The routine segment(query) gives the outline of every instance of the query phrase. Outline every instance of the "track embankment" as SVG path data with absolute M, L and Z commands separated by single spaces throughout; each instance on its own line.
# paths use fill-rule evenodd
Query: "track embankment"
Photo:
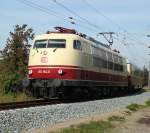
M 112 98 L 99 100 L 82 102 L 76 103 L 65 103 L 50 105 L 35 107 L 26 108 L 20 109 L 0 111 L 0 132 L 6 132 L 10 133 L 23 132 L 23 131 L 28 132 L 33 131 L 33 129 L 36 129 L 48 127 L 50 128 L 59 123 L 64 122 L 71 120 L 76 120 L 82 118 L 86 118 L 91 117 L 95 115 L 102 115 L 106 113 L 112 112 L 120 110 L 124 108 L 128 105 L 133 103 L 142 104 L 146 101 L 150 99 L 150 92 L 144 92 L 134 95 L 126 96 L 122 97 Z

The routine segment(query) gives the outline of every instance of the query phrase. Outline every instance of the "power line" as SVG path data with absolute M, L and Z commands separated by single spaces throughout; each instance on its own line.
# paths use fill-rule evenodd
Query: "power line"
M 137 40 L 140 42 L 140 44 L 145 44 L 139 40 L 139 38 L 133 37 L 134 36 L 127 32 L 127 30 L 118 24 L 119 24 L 113 21 L 114 21 L 105 15 L 98 9 L 96 7 L 91 4 L 89 2 L 87 2 L 87 0 L 82 0 L 84 2 L 84 4 L 86 4 L 89 7 L 99 15 L 105 18 L 107 21 L 109 21 L 110 23 L 114 23 L 118 27 L 118 29 L 122 29 L 124 32 L 127 32 L 128 34 L 132 35 L 129 37 L 131 40 L 134 40 L 134 42 L 137 42 Z M 132 36 L 132 37 L 131 37 Z
M 92 5 L 88 2 L 86 1 L 88 0 L 82 0 L 87 6 L 91 8 L 99 15 L 104 17 L 104 18 L 112 23 L 113 23 L 120 29 L 121 29 L 120 25 L 119 25 L 113 21 L 108 17 L 101 12 L 99 11 L 101 10 L 99 10 Z
M 46 14 L 54 16 L 58 18 L 62 18 L 63 20 L 71 23 L 71 20 L 68 16 L 62 17 L 62 15 L 58 15 L 58 13 L 54 11 L 41 6 L 37 4 L 27 0 L 15 0 L 21 3 L 25 4 L 25 5 L 30 7 L 41 11 L 42 12 L 46 13 Z
M 72 17 L 66 16 L 68 15 L 63 15 L 54 11 L 39 5 L 40 4 L 37 4 L 33 2 L 26 0 L 15 0 L 26 5 L 27 6 L 28 6 L 37 10 L 39 10 L 49 15 L 55 16 L 56 17 L 62 20 L 62 19 L 67 22 L 70 22 L 72 24 L 77 25 L 81 27 L 83 27 L 87 29 L 94 30 L 96 33 L 97 31 L 95 29 L 88 27 L 84 24 L 78 24 L 80 23 L 76 22 L 77 20 Z
M 132 57 L 132 60 L 137 61 L 137 60 L 141 62 L 143 59 L 143 58 L 144 57 L 140 56 L 141 57 L 135 56 L 136 55 L 132 53 L 131 48 L 132 47 L 128 47 L 131 45 L 125 45 L 125 47 L 124 47 L 127 51 L 130 61 Z M 113 38 L 122 44 L 123 43 L 119 38 L 115 37 Z M 135 62 L 134 61 L 134 63 L 135 63 Z
M 66 15 L 59 15 L 61 14 L 56 12 L 52 10 L 51 10 L 48 8 L 46 8 L 35 3 L 27 0 L 17 0 L 17 1 L 22 3 L 26 5 L 41 11 L 48 14 L 52 15 L 58 18 L 62 18 L 61 20 L 63 19 L 64 21 L 69 22 L 72 24 L 75 24 L 81 27 L 85 27 L 96 32 L 97 32 L 97 29 L 100 28 L 96 25 L 91 23 L 91 22 L 77 14 L 77 13 L 68 8 L 59 2 L 58 2 L 55 0 L 52 1 L 54 2 L 60 6 L 62 7 L 69 12 L 70 12 L 74 15 L 79 17 L 82 21 L 86 22 L 91 26 L 92 26 L 91 28 L 86 26 L 85 24 L 80 24 L 77 22 L 75 21 L 80 21 L 73 18 L 74 17 L 69 17 Z M 80 22 L 82 23 L 81 20 Z
M 76 16 L 81 19 L 81 20 L 85 22 L 91 26 L 97 29 L 101 29 L 102 31 L 102 28 L 90 22 L 90 21 L 83 17 L 79 15 L 75 12 L 66 6 L 59 2 L 55 0 L 51 0 L 54 2 L 58 5 L 63 8 L 70 13 Z
M 86 1 L 88 0 L 82 0 L 86 5 L 94 10 L 98 15 L 102 16 L 111 23 L 113 23 L 119 28 L 117 29 L 122 29 L 122 27 L 117 23 L 113 21 L 111 20 L 113 19 L 111 19 L 105 15 L 101 12 L 99 11 L 101 10 L 99 10 L 93 6 L 93 5 L 88 2 Z M 124 28 L 123 30 L 126 32 L 126 30 Z M 132 38 L 132 40 L 133 40 L 133 39 Z

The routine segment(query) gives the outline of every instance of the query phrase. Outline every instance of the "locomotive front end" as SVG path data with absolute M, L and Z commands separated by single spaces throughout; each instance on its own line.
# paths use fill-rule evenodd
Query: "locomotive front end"
M 35 37 L 33 46 L 30 50 L 29 60 L 28 71 L 28 78 L 30 79 L 31 83 L 31 87 L 33 92 L 36 96 L 45 97 L 55 97 L 57 94 L 62 92 L 61 88 L 62 84 L 64 85 L 68 83 L 68 81 L 78 78 L 80 74 L 77 70 L 80 63 L 81 62 L 77 56 L 79 54 L 75 54 L 71 53 L 74 52 L 71 50 L 73 41 L 72 42 L 73 35 L 71 34 L 52 33 L 50 34 L 45 34 L 38 36 Z

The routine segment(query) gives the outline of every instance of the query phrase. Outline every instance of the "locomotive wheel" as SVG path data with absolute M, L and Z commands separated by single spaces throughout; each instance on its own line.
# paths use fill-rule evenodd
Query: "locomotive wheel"
M 57 97 L 62 100 L 66 98 L 65 95 L 65 89 L 62 85 L 61 87 L 55 89 L 57 93 L 56 94 Z

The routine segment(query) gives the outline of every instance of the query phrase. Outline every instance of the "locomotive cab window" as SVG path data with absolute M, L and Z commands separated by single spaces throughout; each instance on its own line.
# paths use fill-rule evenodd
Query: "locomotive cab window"
M 80 41 L 78 40 L 74 40 L 73 44 L 73 48 L 78 50 L 82 50 L 82 46 Z
M 66 40 L 64 39 L 50 39 L 48 42 L 47 48 L 65 48 L 66 46 Z
M 46 46 L 48 42 L 48 40 L 36 40 L 34 44 L 34 47 L 32 48 L 46 48 Z

